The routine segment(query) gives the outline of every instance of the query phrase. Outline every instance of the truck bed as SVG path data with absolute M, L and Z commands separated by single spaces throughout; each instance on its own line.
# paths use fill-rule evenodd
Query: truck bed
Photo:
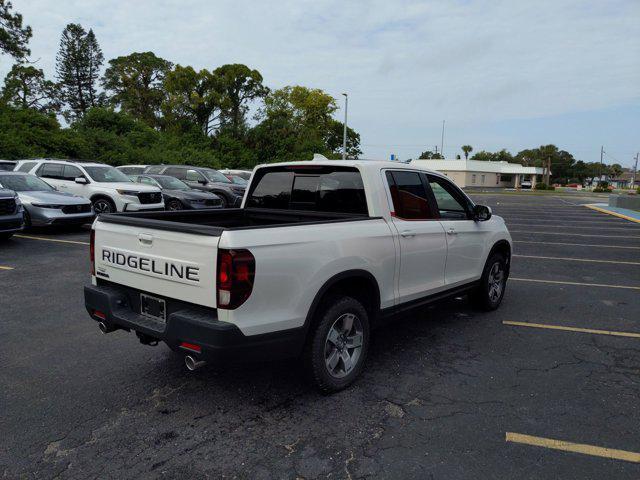
M 293 210 L 284 210 L 253 208 L 236 208 L 229 209 L 136 212 L 107 214 L 99 214 L 99 221 L 109 223 L 164 230 L 218 236 L 225 230 L 233 230 L 267 228 L 310 224 L 329 223 L 372 219 L 368 215 L 333 213 Z

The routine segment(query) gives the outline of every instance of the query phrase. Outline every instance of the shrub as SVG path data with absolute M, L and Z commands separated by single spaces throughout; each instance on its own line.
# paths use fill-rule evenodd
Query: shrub
M 543 182 L 538 182 L 537 184 L 536 182 L 535 189 L 538 190 L 555 190 L 555 187 L 547 184 Z

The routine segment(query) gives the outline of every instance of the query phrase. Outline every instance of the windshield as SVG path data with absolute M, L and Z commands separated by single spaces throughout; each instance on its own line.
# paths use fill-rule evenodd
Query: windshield
M 167 176 L 159 177 L 152 177 L 162 188 L 172 190 L 190 190 L 191 188 L 186 184 L 180 180 L 173 177 Z
M 232 183 L 226 176 L 216 170 L 208 169 L 206 170 L 202 170 L 202 171 L 209 180 L 214 182 L 227 183 Z
M 248 182 L 244 179 L 238 176 L 233 175 L 231 178 L 232 182 L 235 184 L 239 185 L 246 186 Z
M 109 166 L 85 166 L 84 168 L 91 178 L 93 180 L 96 182 L 103 182 L 108 183 L 121 182 L 132 183 L 131 179 L 122 172 L 113 167 Z
M 37 177 L 32 175 L 0 175 L 0 187 L 7 188 L 18 192 L 35 191 L 50 191 L 54 190 L 51 186 Z

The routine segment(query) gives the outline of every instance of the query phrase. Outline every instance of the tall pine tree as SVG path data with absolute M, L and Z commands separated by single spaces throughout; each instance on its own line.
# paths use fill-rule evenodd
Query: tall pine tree
M 101 105 L 104 100 L 104 95 L 97 92 L 97 85 L 104 58 L 92 29 L 87 33 L 80 24 L 68 24 L 63 31 L 59 51 L 56 58 L 56 72 L 61 94 L 61 99 L 65 106 L 63 114 L 67 121 L 72 122 L 82 117 L 89 108 Z

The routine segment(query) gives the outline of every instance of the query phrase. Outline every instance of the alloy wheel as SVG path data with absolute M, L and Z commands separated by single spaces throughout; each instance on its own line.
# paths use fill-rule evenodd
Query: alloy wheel
M 488 280 L 488 295 L 491 302 L 495 302 L 499 300 L 502 294 L 504 287 L 505 272 L 503 266 L 501 262 L 495 262 L 492 266 L 489 273 Z
M 325 365 L 329 374 L 335 378 L 342 378 L 349 374 L 358 364 L 362 354 L 363 332 L 363 328 L 361 320 L 354 313 L 345 313 L 338 318 L 333 324 L 329 330 L 325 342 Z
M 106 213 L 110 213 L 112 212 L 112 208 L 110 204 L 107 200 L 100 199 L 95 202 L 94 203 L 94 210 L 96 214 Z

